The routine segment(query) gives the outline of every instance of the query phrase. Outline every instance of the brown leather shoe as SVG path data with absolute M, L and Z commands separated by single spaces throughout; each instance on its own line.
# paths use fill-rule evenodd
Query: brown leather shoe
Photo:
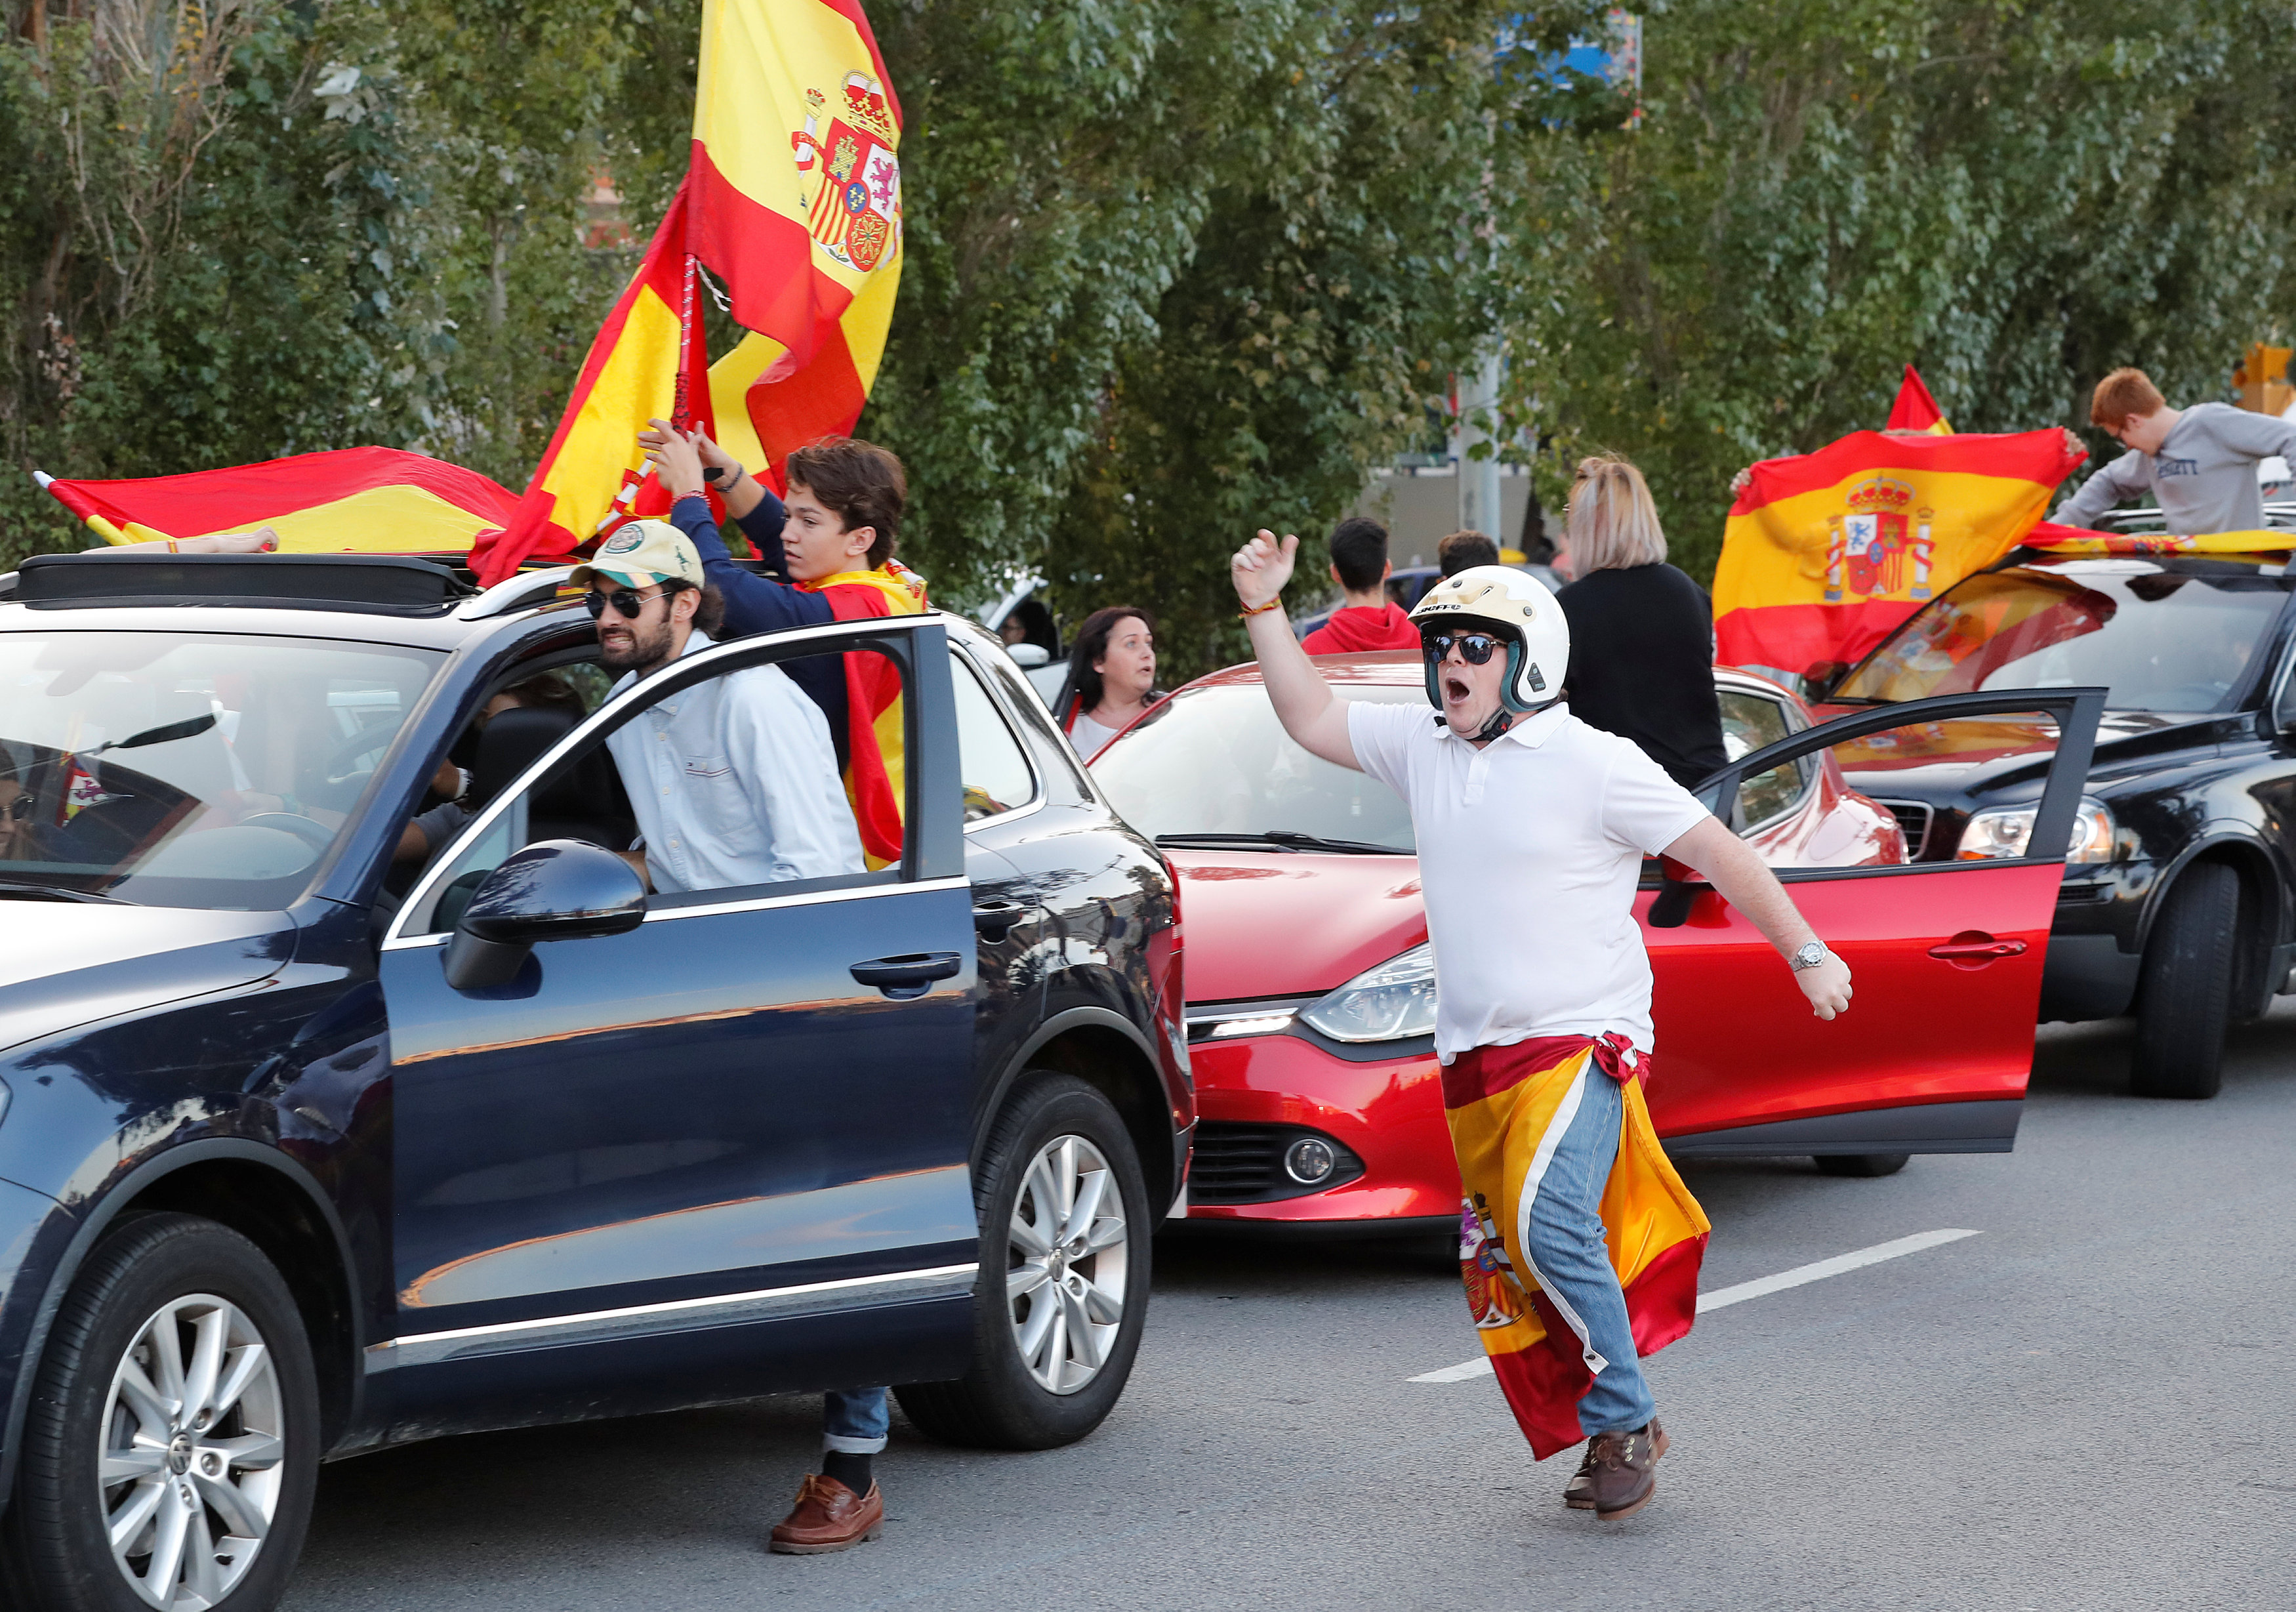
M 1594 1440 L 1589 1439 L 1581 1464 L 1563 1491 L 1565 1505 L 1573 1509 L 1595 1509 L 1596 1506 L 1594 1487 L 1594 1473 L 1595 1461 Z M 1654 1419 L 1650 1427 L 1654 1450 L 1653 1460 L 1666 1452 L 1669 1442 L 1662 1427 Z
M 844 1483 L 814 1473 L 803 1480 L 792 1512 L 772 1530 L 769 1548 L 774 1553 L 819 1554 L 836 1552 L 882 1535 L 883 1521 L 883 1504 L 880 1486 L 873 1482 L 866 1496 L 857 1496 Z
M 1599 1435 L 1590 1440 L 1587 1458 L 1593 1508 L 1601 1520 L 1620 1520 L 1637 1512 L 1648 1503 L 1655 1490 L 1654 1467 L 1669 1444 L 1656 1419 L 1641 1429 Z

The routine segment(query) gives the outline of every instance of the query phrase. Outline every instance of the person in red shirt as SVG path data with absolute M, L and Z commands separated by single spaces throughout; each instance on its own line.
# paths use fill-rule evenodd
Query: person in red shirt
M 1300 641 L 1309 655 L 1365 651 L 1419 648 L 1419 636 L 1404 612 L 1387 598 L 1383 586 L 1392 569 L 1388 557 L 1389 531 L 1380 522 L 1358 515 L 1341 522 L 1332 532 L 1330 574 L 1343 590 L 1343 602 L 1324 624 Z

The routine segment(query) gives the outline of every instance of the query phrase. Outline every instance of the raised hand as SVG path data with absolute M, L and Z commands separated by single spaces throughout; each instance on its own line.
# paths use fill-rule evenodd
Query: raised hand
M 667 422 L 657 418 L 650 421 L 650 429 L 639 433 L 638 440 L 664 487 L 674 498 L 701 493 L 704 489 L 702 445 L 709 440 L 701 432 L 682 432 Z M 710 442 L 710 451 L 723 454 Z
M 1253 540 L 1234 554 L 1231 564 L 1231 577 L 1241 602 L 1248 610 L 1263 606 L 1278 596 L 1292 575 L 1299 545 L 1298 536 L 1287 534 L 1279 546 L 1271 530 L 1262 528 Z

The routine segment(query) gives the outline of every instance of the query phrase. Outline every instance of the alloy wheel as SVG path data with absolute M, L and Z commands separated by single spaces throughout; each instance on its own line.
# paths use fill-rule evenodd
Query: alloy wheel
M 140 1600 L 162 1612 L 197 1612 L 223 1601 L 243 1579 L 264 1544 L 281 1494 L 285 1448 L 283 1390 L 272 1353 L 250 1318 L 230 1301 L 194 1293 L 169 1300 L 140 1328 L 113 1374 L 103 1415 L 99 1483 L 113 1560 Z
M 1093 1380 L 1108 1357 L 1122 1321 L 1127 1293 L 1129 1245 L 1121 1193 L 1105 1156 L 1085 1137 L 1070 1134 L 1053 1138 L 1039 1149 L 1027 1170 L 1010 1221 L 1006 1283 L 1008 1310 L 1020 1357 L 1039 1385 L 1055 1394 L 1073 1394 Z

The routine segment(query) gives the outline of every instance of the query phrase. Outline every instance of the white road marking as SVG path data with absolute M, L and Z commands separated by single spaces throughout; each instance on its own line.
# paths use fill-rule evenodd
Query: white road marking
M 1980 1234 L 1977 1230 L 1942 1229 L 1907 1237 L 1792 1269 L 1776 1274 L 1699 1295 L 1696 1308 L 1700 1314 Z M 1489 1375 L 1493 1369 L 1487 1355 L 1407 1378 L 1414 1383 L 1447 1384 Z

